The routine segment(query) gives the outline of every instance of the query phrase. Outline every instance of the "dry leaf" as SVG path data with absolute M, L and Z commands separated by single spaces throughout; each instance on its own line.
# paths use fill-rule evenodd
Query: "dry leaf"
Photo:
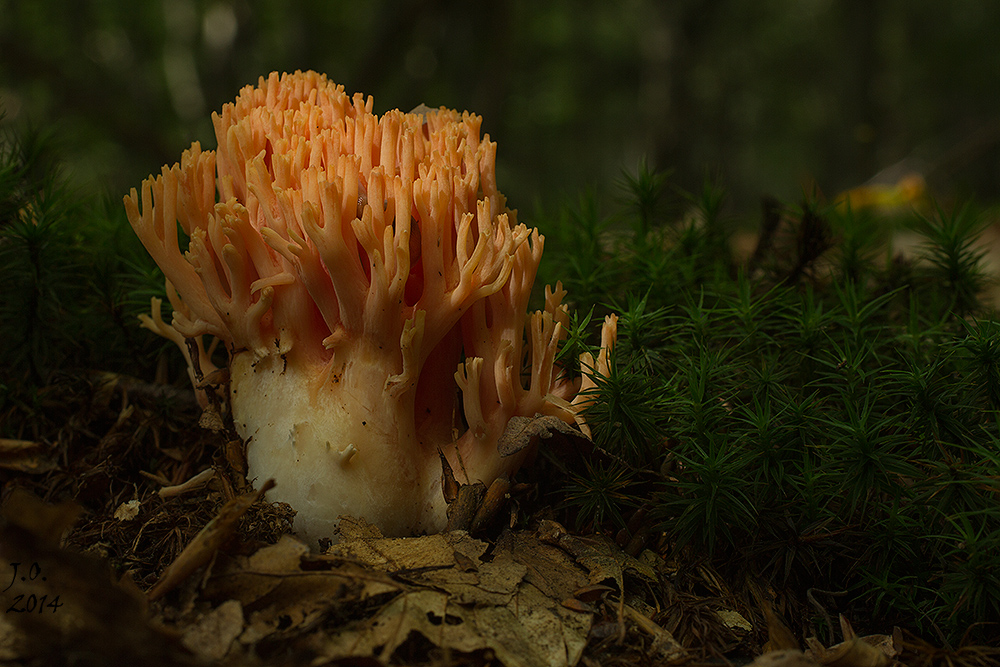
M 349 541 L 361 539 L 381 539 L 383 536 L 377 527 L 369 523 L 362 518 L 347 516 L 340 516 L 337 529 L 337 533 L 340 537 L 341 541 Z
M 513 600 L 523 579 L 527 572 L 527 568 L 512 557 L 509 552 L 502 551 L 495 553 L 493 560 L 485 562 L 475 560 L 476 570 L 468 570 L 457 565 L 448 569 L 423 571 L 407 578 L 411 583 L 447 591 L 453 601 L 459 604 L 485 606 L 506 606 Z
M 626 615 L 638 626 L 653 637 L 653 653 L 666 660 L 674 660 L 686 655 L 686 651 L 667 630 L 662 628 L 646 616 L 625 604 L 626 590 L 625 575 L 636 577 L 647 584 L 654 584 L 658 579 L 656 571 L 648 564 L 622 551 L 615 543 L 601 535 L 582 537 L 570 535 L 561 524 L 546 520 L 540 523 L 539 538 L 548 544 L 557 545 L 587 570 L 589 583 L 593 587 L 609 580 L 614 581 L 619 591 L 618 610 L 619 638 L 624 636 Z
M 447 504 L 451 504 L 457 499 L 459 491 L 459 484 L 454 476 L 454 472 L 448 460 L 443 451 L 439 447 L 438 452 L 442 467 L 442 490 L 444 498 Z
M 135 499 L 122 503 L 115 511 L 113 518 L 118 521 L 130 521 L 136 518 L 138 515 L 141 503 L 138 499 Z
M 47 472 L 59 467 L 54 457 L 52 448 L 41 442 L 0 438 L 0 468 L 5 468 L 11 470 L 32 474 L 39 474 Z
M 780 650 L 769 651 L 758 657 L 746 667 L 819 667 L 819 664 L 809 656 L 797 649 L 784 649 Z
M 616 590 L 603 584 L 591 584 L 573 592 L 573 598 L 586 602 L 593 602 L 605 598 L 607 594 Z
M 450 534 L 445 533 L 413 538 L 376 538 L 344 539 L 339 543 L 328 548 L 325 554 L 317 558 L 330 561 L 349 561 L 368 566 L 382 571 L 397 572 L 414 569 L 445 568 L 455 565 L 455 547 L 449 539 Z M 472 547 L 476 559 L 485 551 L 486 545 L 470 538 L 471 542 L 481 544 L 481 550 Z
M 540 525 L 539 532 L 541 539 L 550 544 L 557 545 L 573 556 L 576 561 L 588 570 L 590 583 L 598 584 L 608 579 L 613 579 L 621 592 L 625 592 L 624 574 L 628 573 L 649 583 L 657 582 L 657 574 L 654 568 L 621 550 L 615 543 L 601 535 L 583 537 L 570 535 L 561 525 L 553 521 L 543 520 Z
M 753 626 L 748 620 L 735 610 L 723 609 L 715 612 L 719 619 L 727 628 L 744 632 L 752 632 Z
M 591 441 L 579 431 L 570 426 L 555 416 L 544 416 L 538 415 L 534 417 L 514 416 L 508 422 L 504 432 L 499 439 L 497 447 L 501 456 L 510 456 L 535 445 L 542 439 L 548 439 L 557 435 L 574 443 L 584 443 L 590 447 Z
M 227 502 L 218 513 L 195 537 L 166 569 L 160 578 L 150 591 L 148 595 L 150 601 L 155 601 L 178 585 L 194 572 L 208 563 L 225 541 L 231 537 L 241 516 L 274 485 L 273 480 L 269 480 L 257 491 L 238 496 Z
M 436 645 L 456 652 L 467 653 L 483 649 L 491 649 L 499 661 L 507 667 L 553 667 L 573 665 L 577 662 L 586 640 L 586 628 L 589 624 L 578 623 L 575 628 L 566 618 L 590 616 L 564 609 L 566 617 L 547 606 L 548 601 L 535 587 L 527 586 L 518 597 L 519 604 L 506 606 L 479 606 L 455 604 L 446 592 L 425 589 L 397 597 L 360 631 L 343 633 L 328 643 L 323 657 L 330 659 L 370 655 L 384 662 L 409 638 L 411 632 L 417 632 Z
M 262 548 L 247 558 L 238 558 L 221 572 L 214 573 L 207 583 L 204 592 L 206 599 L 217 601 L 232 599 L 237 600 L 245 607 L 252 605 L 281 585 L 284 576 L 301 573 L 300 565 L 302 557 L 309 551 L 307 546 L 291 536 L 283 536 L 278 543 Z
M 201 414 L 198 423 L 199 427 L 213 432 L 220 433 L 225 430 L 225 422 L 223 417 L 220 413 L 219 409 L 216 405 L 208 404 Z
M 768 632 L 768 639 L 764 646 L 765 652 L 770 652 L 794 649 L 798 650 L 800 646 L 794 635 L 782 618 L 776 613 L 770 601 L 761 597 L 760 602 L 767 626 Z
M 845 640 L 841 643 L 826 649 L 814 636 L 806 639 L 809 646 L 807 653 L 822 665 L 832 667 L 884 667 L 890 664 L 895 654 L 894 642 L 891 637 L 883 635 L 874 635 L 858 638 L 847 618 L 840 614 L 840 623 Z
M 474 534 L 479 534 L 499 516 L 500 510 L 509 502 L 511 485 L 509 478 L 505 474 L 493 481 L 487 490 L 485 496 L 476 512 L 469 529 Z
M 340 563 L 336 568 L 323 570 L 303 569 L 303 563 L 308 561 L 313 568 L 329 564 L 325 557 L 310 558 L 308 546 L 286 534 L 276 544 L 262 548 L 250 556 L 238 558 L 211 577 L 205 587 L 204 598 L 215 601 L 236 600 L 244 610 L 250 610 L 247 626 L 240 637 L 242 643 L 252 645 L 264 639 L 301 634 L 335 609 L 349 610 L 372 597 L 399 592 L 403 587 L 385 575 L 362 567 L 355 563 Z
M 235 600 L 229 600 L 202 616 L 197 623 L 185 629 L 182 639 L 184 646 L 207 662 L 217 661 L 225 657 L 235 639 L 243 632 L 244 622 L 242 606 Z
M 357 563 L 383 570 L 407 584 L 407 588 L 366 622 L 313 638 L 311 648 L 326 660 L 371 657 L 387 662 L 414 631 L 441 648 L 464 653 L 490 648 L 507 667 L 565 667 L 577 663 L 585 645 L 592 618 L 590 613 L 566 608 L 561 603 L 587 583 L 587 573 L 565 552 L 530 535 L 509 534 L 497 544 L 489 560 L 481 560 L 488 546 L 461 531 L 417 538 L 344 540 L 319 558 L 331 564 Z
M 107 563 L 85 555 L 56 548 L 51 537 L 62 532 L 60 528 L 39 536 L 10 524 L 0 530 L 0 565 L 6 581 L 0 584 L 0 603 L 6 611 L 0 618 L 0 659 L 11 659 L 14 664 L 56 665 L 65 663 L 68 655 L 82 664 L 138 664 L 175 667 L 191 664 L 181 647 L 171 638 L 148 622 L 142 599 L 115 583 Z M 66 517 L 65 508 L 51 508 L 55 520 L 43 523 L 50 528 L 61 525 Z
M 481 481 L 470 484 L 459 484 L 457 494 L 454 500 L 447 505 L 447 531 L 464 530 L 469 530 L 486 494 L 487 489 Z
M 585 646 L 592 618 L 590 611 L 567 609 L 560 603 L 587 584 L 587 574 L 566 552 L 531 535 L 513 535 L 500 542 L 485 561 L 488 545 L 462 531 L 416 538 L 383 538 L 363 522 L 349 521 L 342 524 L 342 540 L 322 554 L 311 554 L 305 545 L 290 536 L 249 556 L 236 558 L 214 573 L 205 586 L 204 599 L 219 601 L 229 600 L 246 614 L 247 621 L 238 638 L 247 652 L 259 651 L 260 642 L 283 642 L 284 650 L 307 651 L 318 662 L 375 659 L 386 662 L 415 632 L 444 650 L 462 653 L 488 649 L 507 667 L 568 667 L 578 661 Z M 200 655 L 220 655 L 228 635 L 220 632 L 219 642 L 201 645 Z M 203 627 L 217 620 L 203 619 L 198 624 Z
M 23 529 L 38 539 L 43 546 L 54 547 L 58 545 L 64 535 L 76 521 L 82 511 L 81 507 L 71 502 L 67 502 L 54 505 L 47 504 L 29 492 L 22 489 L 15 489 L 8 495 L 0 509 L 0 515 L 12 525 Z

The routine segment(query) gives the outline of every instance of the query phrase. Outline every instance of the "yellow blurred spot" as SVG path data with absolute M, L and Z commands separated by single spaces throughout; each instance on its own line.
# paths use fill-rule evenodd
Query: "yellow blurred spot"
M 923 177 L 918 173 L 910 172 L 893 184 L 865 184 L 839 194 L 834 201 L 838 210 L 844 210 L 849 206 L 852 211 L 875 209 L 882 214 L 889 214 L 907 211 L 922 204 L 927 194 L 927 188 Z

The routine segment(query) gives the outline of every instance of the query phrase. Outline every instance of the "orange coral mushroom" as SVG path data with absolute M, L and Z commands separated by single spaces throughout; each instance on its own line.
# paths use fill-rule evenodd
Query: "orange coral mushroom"
M 277 480 L 270 499 L 288 502 L 298 511 L 295 529 L 309 540 L 332 535 L 340 514 L 362 516 L 393 536 L 441 529 L 445 523 L 438 450 L 443 450 L 462 480 L 486 482 L 517 469 L 529 452 L 501 458 L 495 446 L 510 416 L 543 413 L 573 422 L 578 410 L 570 402 L 578 389 L 554 363 L 567 319 L 561 286 L 546 291 L 545 310 L 527 315 L 527 302 L 542 253 L 543 237 L 519 223 L 495 184 L 496 144 L 480 134 L 480 117 L 445 109 L 373 115 L 371 98 L 352 96 L 314 71 L 265 77 L 213 116 L 219 150 L 203 152 L 197 142 L 174 164 L 124 198 L 128 217 L 139 238 L 165 273 L 174 313 L 171 326 L 155 316 L 146 325 L 181 344 L 184 337 L 197 339 L 198 369 L 212 368 L 199 341 L 207 334 L 225 341 L 229 352 L 231 409 L 238 433 L 247 441 L 250 478 Z M 191 240 L 183 250 L 177 224 Z

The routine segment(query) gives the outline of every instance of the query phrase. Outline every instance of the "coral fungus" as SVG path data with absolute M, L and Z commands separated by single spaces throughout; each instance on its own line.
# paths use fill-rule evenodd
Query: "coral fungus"
M 446 522 L 439 449 L 463 482 L 486 482 L 520 467 L 529 450 L 502 458 L 496 444 L 511 416 L 553 415 L 573 423 L 579 408 L 570 403 L 579 388 L 554 362 L 567 319 L 561 286 L 546 290 L 544 310 L 528 315 L 527 304 L 542 252 L 543 237 L 518 222 L 495 183 L 496 144 L 480 134 L 480 116 L 444 109 L 373 114 L 371 97 L 352 96 L 315 71 L 265 77 L 212 117 L 219 149 L 207 152 L 196 143 L 174 164 L 124 198 L 130 223 L 166 276 L 174 320 L 168 325 L 158 316 L 159 303 L 146 325 L 186 349 L 193 378 L 213 368 L 201 336 L 215 336 L 227 345 L 230 375 L 230 406 L 237 431 L 248 443 L 249 478 L 278 482 L 269 498 L 290 503 L 298 512 L 294 528 L 309 540 L 332 535 L 340 514 L 362 516 L 392 536 L 440 530 Z

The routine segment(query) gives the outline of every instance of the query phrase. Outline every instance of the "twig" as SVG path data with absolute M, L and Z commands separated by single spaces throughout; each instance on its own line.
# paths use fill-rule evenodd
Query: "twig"
M 212 468 L 208 468 L 180 484 L 165 487 L 160 489 L 158 493 L 161 498 L 164 499 L 183 494 L 189 491 L 200 488 L 209 482 L 215 476 L 215 470 Z
M 809 601 L 824 618 L 827 623 L 829 634 L 829 645 L 835 644 L 835 633 L 831 615 L 827 611 L 823 605 L 814 597 L 813 592 L 826 594 L 834 597 L 846 595 L 849 591 L 829 591 L 816 588 L 809 588 L 806 593 L 806 596 Z

